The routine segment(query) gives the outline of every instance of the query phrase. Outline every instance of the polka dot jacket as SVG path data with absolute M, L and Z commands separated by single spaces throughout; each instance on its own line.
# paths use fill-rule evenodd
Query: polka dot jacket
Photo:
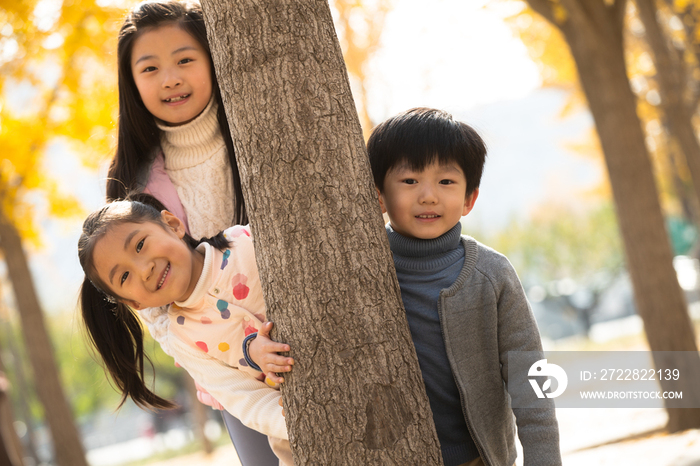
M 200 244 L 197 249 L 205 253 L 205 259 L 202 274 L 191 296 L 184 302 L 172 303 L 168 312 L 170 337 L 178 338 L 189 346 L 198 350 L 230 366 L 238 369 L 276 388 L 276 384 L 248 365 L 243 355 L 243 342 L 246 336 L 258 331 L 265 320 L 265 307 L 249 227 L 235 226 L 223 231 L 230 246 L 222 252 L 206 243 Z

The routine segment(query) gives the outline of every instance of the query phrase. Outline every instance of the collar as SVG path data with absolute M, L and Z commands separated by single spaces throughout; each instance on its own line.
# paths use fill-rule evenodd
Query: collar
M 214 252 L 214 247 L 207 243 L 203 242 L 195 249 L 204 252 L 205 257 L 201 275 L 190 297 L 185 302 L 175 302 L 176 305 L 182 308 L 191 308 L 196 306 L 202 299 L 206 295 L 207 291 L 211 284 L 213 277 L 212 267 Z
M 201 114 L 191 121 L 183 125 L 175 126 L 167 126 L 162 121 L 156 120 L 157 125 L 161 132 L 161 147 L 165 156 L 165 170 L 178 170 L 193 167 L 206 161 L 214 154 L 221 150 L 225 145 L 218 121 L 218 106 L 213 97 Z
M 394 231 L 389 223 L 386 227 L 391 250 L 395 255 L 403 257 L 426 257 L 444 254 L 460 247 L 461 234 L 462 228 L 461 222 L 458 222 L 455 226 L 439 237 L 426 240 L 406 237 Z

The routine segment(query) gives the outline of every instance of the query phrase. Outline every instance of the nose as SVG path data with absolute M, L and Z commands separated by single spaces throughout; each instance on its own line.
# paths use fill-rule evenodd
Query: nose
M 418 200 L 420 204 L 427 204 L 429 205 L 436 204 L 438 200 L 436 193 L 435 187 L 425 184 L 419 195 L 419 199 Z
M 163 88 L 168 89 L 176 88 L 182 84 L 182 79 L 177 71 L 178 70 L 172 70 L 168 69 L 170 70 L 165 70 L 163 81 Z
M 147 282 L 152 278 L 154 273 L 155 265 L 153 261 L 145 260 L 139 264 L 139 274 L 143 282 Z

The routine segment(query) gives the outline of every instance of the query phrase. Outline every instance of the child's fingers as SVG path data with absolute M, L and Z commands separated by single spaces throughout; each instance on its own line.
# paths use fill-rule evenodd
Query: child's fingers
M 260 368 L 262 368 L 264 372 L 268 373 L 273 372 L 290 372 L 293 366 L 282 363 L 284 364 L 282 364 L 269 363 L 264 365 L 265 366 Z
M 263 364 L 269 365 L 284 366 L 290 366 L 294 364 L 293 358 L 286 357 L 275 354 L 268 354 L 266 358 L 263 360 Z
M 267 378 L 271 380 L 271 381 L 275 383 L 280 384 L 284 382 L 284 378 L 279 376 L 276 374 L 272 372 L 267 372 L 269 373 L 266 373 Z
M 265 336 L 269 338 L 269 335 L 271 330 L 273 326 L 272 322 L 267 321 L 265 322 L 264 322 L 261 328 L 258 332 L 258 336 Z
M 263 372 L 290 372 L 292 369 L 292 365 L 287 363 L 287 359 L 283 358 L 276 361 L 269 361 L 262 366 Z
M 263 345 L 263 349 L 267 352 L 271 353 L 286 352 L 290 351 L 290 346 L 286 344 L 270 341 Z

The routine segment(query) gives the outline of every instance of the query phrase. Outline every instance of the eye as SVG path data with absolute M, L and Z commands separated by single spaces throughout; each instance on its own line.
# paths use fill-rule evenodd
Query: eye
M 403 183 L 411 185 L 416 184 L 417 184 L 417 181 L 414 179 L 409 178 L 402 180 Z
M 146 239 L 141 239 L 143 240 L 139 241 L 136 247 L 136 251 L 137 253 L 140 252 L 143 247 L 145 240 Z
M 151 72 L 156 70 L 158 69 L 154 66 L 148 66 L 142 70 L 142 74 L 143 73 Z
M 124 272 L 121 277 L 120 281 L 120 285 L 124 285 L 123 284 L 126 280 L 129 274 L 129 272 Z
M 444 179 L 439 182 L 439 183 L 443 185 L 449 185 L 454 183 L 454 181 L 448 179 Z
M 194 61 L 193 59 L 189 58 L 184 58 L 177 63 L 182 64 L 186 64 L 191 62 Z

